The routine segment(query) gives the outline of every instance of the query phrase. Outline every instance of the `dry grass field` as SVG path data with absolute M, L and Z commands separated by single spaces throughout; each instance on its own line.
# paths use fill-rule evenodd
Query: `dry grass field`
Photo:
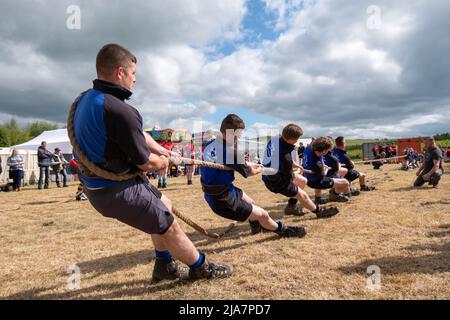
M 377 187 L 377 191 L 363 194 L 342 205 L 340 215 L 328 220 L 318 220 L 310 213 L 302 217 L 285 217 L 288 224 L 306 225 L 309 234 L 303 239 L 280 239 L 269 233 L 252 236 L 247 224 L 240 224 L 221 240 L 206 239 L 181 222 L 182 226 L 197 246 L 208 255 L 210 260 L 233 264 L 237 272 L 230 279 L 189 283 L 167 282 L 152 284 L 149 279 L 153 266 L 153 248 L 148 236 L 116 221 L 104 218 L 93 210 L 88 202 L 69 201 L 75 193 L 76 186 L 63 189 L 54 188 L 40 192 L 34 189 L 16 193 L 0 193 L 0 299 L 417 299 L 450 299 L 450 174 L 450 166 L 446 164 L 446 172 L 438 189 L 425 188 L 417 190 L 410 189 L 415 173 L 401 171 L 397 165 L 387 165 L 375 172 L 369 165 L 360 167 Z M 166 194 L 180 210 L 211 229 L 222 229 L 230 222 L 212 214 L 202 197 L 197 176 L 194 187 L 187 186 L 183 178 L 172 179 Z M 268 192 L 257 176 L 247 180 L 238 178 L 236 183 L 274 216 L 280 216 L 287 199 Z M 372 264 L 381 268 L 381 290 L 367 289 L 367 268 Z M 81 269 L 81 289 L 71 290 L 67 289 L 68 267 L 75 264 Z

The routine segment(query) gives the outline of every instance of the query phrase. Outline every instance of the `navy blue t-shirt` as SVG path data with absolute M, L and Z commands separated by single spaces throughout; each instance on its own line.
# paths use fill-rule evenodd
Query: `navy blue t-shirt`
M 211 141 L 205 146 L 204 153 L 204 161 L 225 165 L 233 169 L 233 171 L 228 171 L 205 167 L 200 167 L 201 175 L 201 183 L 205 185 L 214 186 L 221 185 L 229 187 L 234 198 L 237 198 L 237 191 L 233 184 L 235 178 L 234 171 L 236 171 L 246 178 L 249 177 L 252 171 L 251 167 L 245 164 L 244 157 L 242 154 L 238 154 L 238 151 L 236 145 L 227 145 L 222 139 L 216 139 Z M 205 193 L 204 197 L 208 204 L 213 208 L 215 199 L 216 196 L 210 195 Z
M 304 172 L 303 175 L 310 181 L 314 181 L 321 180 L 324 176 L 324 162 L 323 157 L 318 157 L 312 149 L 311 147 L 307 147 L 305 150 L 303 158 L 303 168 L 307 170 L 311 171 L 314 173 L 310 173 Z
M 292 153 L 295 149 L 295 145 L 289 144 L 281 137 L 272 138 L 268 143 L 265 150 L 263 162 L 263 167 L 271 167 L 277 169 L 276 175 L 281 176 L 286 181 L 290 181 L 293 176 L 293 160 Z M 262 177 L 263 181 L 269 182 L 274 181 L 278 181 L 274 175 L 263 175 Z
M 335 147 L 332 154 L 339 160 L 339 163 L 343 164 L 348 169 L 353 169 L 354 167 L 353 163 L 351 159 L 348 155 L 346 150 L 343 150 Z
M 74 129 L 78 145 L 90 160 L 104 169 L 119 174 L 137 170 L 137 165 L 142 165 L 148 162 L 150 152 L 143 133 L 143 124 L 142 117 L 136 109 L 124 102 L 132 93 L 123 87 L 101 80 L 95 80 L 93 88 L 88 91 L 79 99 L 74 119 Z M 101 188 L 120 183 L 96 177 L 79 176 L 87 188 Z

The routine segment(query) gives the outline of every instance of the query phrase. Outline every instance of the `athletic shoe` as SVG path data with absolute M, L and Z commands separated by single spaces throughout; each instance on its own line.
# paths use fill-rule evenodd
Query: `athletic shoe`
M 353 196 L 359 196 L 360 194 L 360 190 L 352 188 L 350 190 L 350 195 Z
M 193 183 L 192 180 L 188 180 L 187 184 L 190 185 L 194 184 Z
M 222 278 L 227 278 L 231 276 L 234 272 L 233 266 L 224 265 L 220 264 L 210 263 L 205 259 L 203 265 L 196 269 L 189 269 L 189 280 L 209 279 Z
M 158 188 L 162 188 L 162 183 L 160 182 L 158 182 Z
M 181 266 L 172 258 L 156 258 L 152 276 L 152 282 L 158 282 L 162 280 L 172 280 L 181 279 L 179 280 L 187 279 L 189 275 L 189 268 L 185 266 Z
M 329 218 L 339 213 L 339 209 L 340 208 L 332 206 L 334 207 L 321 208 L 320 207 L 319 212 L 316 213 L 317 218 L 320 219 L 325 218 Z
M 88 200 L 87 196 L 83 193 L 80 195 L 76 196 L 76 200 L 79 201 L 84 201 Z
M 282 222 L 280 220 L 281 226 L 281 230 L 276 232 L 279 236 L 287 238 L 298 237 L 296 238 L 301 238 L 305 236 L 306 236 L 306 231 L 304 227 L 300 226 L 287 226 Z
M 373 186 L 363 185 L 365 186 L 361 186 L 360 190 L 363 191 L 371 191 L 375 190 L 375 187 Z
M 338 202 L 348 202 L 349 200 L 350 199 L 346 196 L 340 194 L 336 194 L 333 189 L 330 191 L 329 201 Z
M 329 202 L 329 200 L 323 197 L 315 197 L 314 203 L 317 205 L 321 205 L 325 204 Z
M 262 232 L 262 227 L 259 222 L 260 221 L 249 221 L 250 226 L 251 230 L 252 235 L 253 234 L 257 234 L 261 232 Z
M 162 185 L 162 188 L 165 189 L 167 188 L 167 184 L 165 181 Z
M 298 204 L 292 205 L 288 204 L 285 209 L 284 212 L 285 215 L 301 216 L 305 215 L 305 212 L 304 212 L 302 207 L 301 204 L 297 203 Z

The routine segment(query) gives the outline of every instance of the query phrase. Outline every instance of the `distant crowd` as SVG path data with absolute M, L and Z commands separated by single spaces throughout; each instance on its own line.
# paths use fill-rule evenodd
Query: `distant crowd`
M 68 187 L 68 174 L 77 175 L 78 166 L 76 162 L 73 158 L 70 161 L 66 160 L 60 148 L 55 148 L 53 153 L 47 149 L 47 142 L 43 141 L 38 148 L 37 153 L 39 171 L 38 190 L 49 189 L 50 179 L 51 172 L 55 175 L 55 183 L 58 188 L 63 188 Z M 19 154 L 19 150 L 13 148 L 11 155 L 7 159 L 7 168 L 8 166 L 9 179 L 13 181 L 12 184 L 8 184 L 5 191 L 13 191 L 20 192 L 22 187 L 24 176 L 24 158 Z M 82 186 L 77 189 L 76 200 L 88 200 L 82 192 L 83 188 Z M 0 161 L 0 174 L 2 173 L 1 164 L 1 158 Z

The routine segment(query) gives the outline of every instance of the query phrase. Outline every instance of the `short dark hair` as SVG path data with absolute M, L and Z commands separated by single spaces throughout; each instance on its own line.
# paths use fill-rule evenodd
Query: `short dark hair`
M 314 152 L 315 151 L 322 152 L 330 149 L 333 147 L 333 143 L 332 140 L 327 137 L 318 137 L 320 138 L 316 138 L 312 144 L 312 148 Z
M 232 130 L 236 130 L 241 129 L 241 130 L 245 129 L 245 124 L 243 120 L 238 116 L 234 114 L 228 114 L 223 120 L 220 128 L 220 132 L 224 135 L 226 134 L 226 131 L 232 129 Z
M 113 73 L 115 69 L 121 67 L 126 68 L 132 63 L 137 63 L 137 58 L 130 51 L 123 47 L 117 44 L 107 44 L 98 52 L 96 60 L 96 64 L 97 74 L 100 76 L 109 76 Z
M 298 125 L 294 124 L 290 123 L 292 124 L 288 124 L 283 130 L 282 133 L 282 137 L 286 140 L 293 140 L 293 139 L 297 140 L 303 135 L 303 131 Z
M 335 139 L 336 146 L 342 146 L 345 139 L 343 136 L 340 136 Z

